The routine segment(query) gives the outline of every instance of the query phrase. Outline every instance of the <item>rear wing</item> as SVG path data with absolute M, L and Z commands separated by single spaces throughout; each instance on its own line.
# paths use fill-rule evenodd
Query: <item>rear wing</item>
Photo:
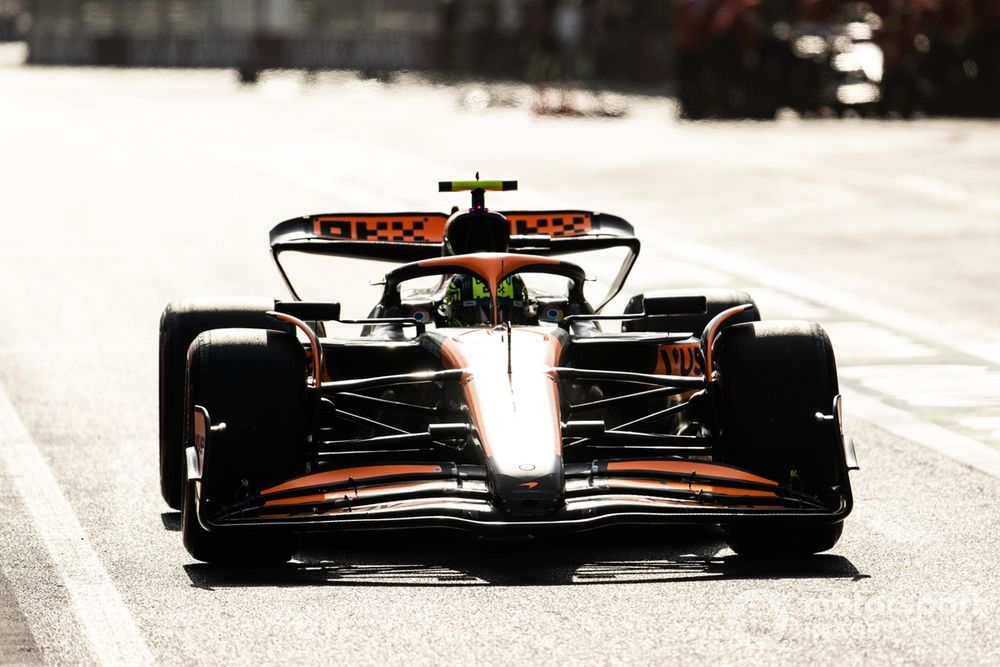
M 435 212 L 397 213 L 320 214 L 295 218 L 280 223 L 270 231 L 271 248 L 278 250 L 292 249 L 307 252 L 389 261 L 412 261 L 440 256 L 447 214 Z M 574 252 L 608 245 L 592 243 L 597 238 L 634 239 L 634 227 L 622 218 L 609 214 L 575 210 L 555 211 L 501 211 L 510 220 L 512 252 L 527 247 L 550 246 L 554 252 Z M 621 242 L 610 245 L 629 245 Z
M 394 262 L 411 262 L 441 256 L 445 225 L 449 215 L 438 212 L 400 212 L 396 213 L 353 213 L 319 214 L 290 219 L 276 225 L 270 232 L 270 247 L 279 271 L 294 297 L 299 298 L 280 262 L 280 254 L 287 251 Z M 638 256 L 640 245 L 632 225 L 622 218 L 609 214 L 577 210 L 500 211 L 510 222 L 510 252 L 549 256 L 621 247 L 629 250 L 607 296 L 598 307 L 598 311 L 619 292 Z

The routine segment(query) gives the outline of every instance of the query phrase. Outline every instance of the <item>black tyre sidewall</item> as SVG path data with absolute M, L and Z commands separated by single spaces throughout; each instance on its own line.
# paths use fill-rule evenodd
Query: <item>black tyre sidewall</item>
M 283 325 L 265 314 L 275 303 L 273 299 L 260 297 L 217 297 L 183 300 L 169 303 L 161 315 L 159 346 L 159 459 L 161 494 L 169 507 L 180 510 L 183 501 L 184 485 L 183 481 L 185 416 L 185 373 L 188 348 L 198 334 L 211 329 L 238 327 L 283 329 Z
M 214 426 L 225 424 L 224 430 L 211 434 L 207 441 L 200 485 L 202 507 L 210 513 L 219 506 L 238 500 L 241 494 L 256 492 L 305 472 L 306 403 L 306 366 L 303 348 L 294 335 L 285 332 L 256 329 L 222 329 L 201 332 L 191 344 L 187 376 L 187 423 L 191 424 L 194 405 L 202 405 L 207 411 Z M 288 561 L 295 544 L 285 535 L 270 535 L 259 539 L 254 535 L 208 532 L 197 520 L 194 496 L 194 482 L 187 482 L 185 490 L 183 526 L 185 544 L 192 556 L 200 560 L 218 563 Z
M 833 423 L 817 421 L 815 413 L 830 414 L 834 398 L 839 392 L 835 361 L 829 339 L 818 323 L 770 321 L 736 325 L 721 333 L 715 349 L 719 377 L 722 454 L 725 462 L 742 467 L 787 485 L 793 468 L 808 492 L 818 492 L 839 483 L 841 475 L 837 448 L 841 445 L 839 432 Z
M 737 324 L 721 333 L 715 348 L 718 374 L 718 397 L 722 461 L 834 503 L 838 497 L 833 488 L 845 482 L 841 434 L 834 422 L 816 420 L 816 413 L 830 414 L 839 389 L 834 354 L 828 337 L 819 324 L 793 321 L 771 321 Z M 842 525 L 798 520 L 736 524 L 726 528 L 727 539 L 734 550 L 745 555 L 816 553 L 831 548 L 841 535 Z
M 303 472 L 305 467 L 306 407 L 306 367 L 303 347 L 293 335 L 284 332 L 254 329 L 224 329 L 202 332 L 192 344 L 188 376 L 188 411 L 195 404 L 206 407 L 213 425 L 226 424 L 222 432 L 212 434 L 206 449 L 203 476 L 203 492 L 211 501 L 232 502 L 237 491 L 232 484 L 243 487 L 241 480 L 247 480 L 247 491 L 256 492 Z

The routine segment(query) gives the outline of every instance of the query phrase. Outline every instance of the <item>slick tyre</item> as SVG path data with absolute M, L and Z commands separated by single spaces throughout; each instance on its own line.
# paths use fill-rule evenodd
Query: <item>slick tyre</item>
M 185 371 L 188 348 L 198 334 L 211 329 L 238 327 L 285 330 L 290 331 L 285 324 L 265 315 L 266 311 L 273 309 L 274 299 L 255 297 L 211 297 L 178 301 L 168 304 L 161 316 L 159 346 L 159 461 L 161 495 L 170 508 L 180 510 L 184 491 L 183 472 Z
M 748 470 L 833 504 L 839 496 L 836 488 L 846 482 L 840 431 L 834 422 L 817 420 L 816 413 L 830 414 L 835 397 L 839 392 L 835 358 L 828 336 L 818 324 L 793 321 L 767 321 L 734 325 L 721 333 L 715 347 L 718 375 L 722 461 Z M 726 537 L 731 549 L 742 555 L 802 555 L 831 549 L 840 537 L 843 525 L 799 520 L 736 524 L 726 527 Z
M 680 314 L 634 321 L 623 321 L 622 330 L 626 332 L 640 331 L 691 332 L 696 336 L 700 336 L 708 322 L 719 313 L 729 308 L 748 303 L 754 304 L 753 309 L 734 316 L 727 321 L 727 326 L 735 324 L 760 320 L 760 314 L 755 303 L 749 294 L 743 291 L 721 288 L 706 289 L 666 289 L 634 296 L 629 300 L 624 310 L 624 314 L 639 313 L 643 312 L 643 301 L 644 297 L 673 296 L 691 296 L 702 295 L 706 297 L 707 308 L 705 314 Z
M 210 434 L 206 442 L 198 499 L 202 517 L 212 517 L 224 508 L 262 490 L 305 472 L 305 445 L 307 425 L 306 366 L 303 348 L 294 335 L 284 332 L 255 329 L 220 329 L 201 333 L 193 340 L 187 372 L 186 424 L 193 424 L 193 409 L 196 404 L 205 408 L 213 425 L 226 427 Z M 197 518 L 193 482 L 186 485 L 183 524 L 184 544 L 195 559 L 213 563 L 258 562 L 285 562 L 294 553 L 294 543 L 273 534 L 258 537 L 206 531 Z

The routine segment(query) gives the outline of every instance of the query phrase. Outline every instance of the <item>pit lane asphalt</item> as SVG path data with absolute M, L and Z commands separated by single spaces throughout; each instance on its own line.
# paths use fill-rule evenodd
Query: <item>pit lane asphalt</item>
M 161 505 L 156 478 L 156 337 L 159 312 L 168 300 L 189 294 L 284 294 L 266 251 L 266 229 L 293 214 L 338 210 L 442 210 L 463 200 L 434 192 L 437 179 L 482 175 L 520 179 L 523 191 L 498 196 L 508 208 L 557 205 L 613 211 L 633 220 L 646 242 L 632 289 L 716 281 L 755 287 L 754 279 L 684 254 L 684 242 L 701 242 L 922 317 L 989 350 L 996 346 L 999 221 L 996 184 L 1000 127 L 982 122 L 926 121 L 907 123 L 792 121 L 761 125 L 675 123 L 663 101 L 634 99 L 624 120 L 535 118 L 523 107 L 468 113 L 456 104 L 462 91 L 407 83 L 392 87 L 333 76 L 306 87 L 296 75 L 274 76 L 255 88 L 239 88 L 229 72 L 158 72 L 0 67 L 0 163 L 2 243 L 0 247 L 0 382 L 117 595 L 153 660 L 166 664 L 329 662 L 384 663 L 659 662 L 997 663 L 999 480 L 850 415 L 863 469 L 853 476 L 857 506 L 836 549 L 820 557 L 759 563 L 735 558 L 712 529 L 619 534 L 542 544 L 477 544 L 428 536 L 382 542 L 309 543 L 290 567 L 230 572 L 193 562 L 181 546 L 178 516 Z M 45 540 L 8 465 L 0 465 L 0 663 L 110 662 L 73 599 L 96 575 Z M 974 365 L 960 353 L 920 332 L 888 332 L 898 337 L 873 351 L 854 347 L 846 368 L 869 368 L 891 350 L 928 348 L 932 364 Z M 759 297 L 766 316 L 819 315 L 822 322 L 858 324 L 858 316 L 790 296 L 769 283 Z M 353 271 L 329 276 L 324 291 L 360 311 L 359 283 L 378 275 Z M 877 396 L 927 419 L 939 413 L 901 399 L 894 384 Z M 964 418 L 993 415 L 990 401 L 960 407 Z M 107 628 L 106 645 L 121 640 L 119 628 Z M 851 386 L 868 391 L 862 372 Z

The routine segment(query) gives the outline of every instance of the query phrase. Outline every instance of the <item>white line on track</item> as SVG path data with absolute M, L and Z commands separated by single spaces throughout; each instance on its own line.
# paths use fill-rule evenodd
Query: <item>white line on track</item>
M 5 390 L 0 386 L 0 458 L 35 526 L 36 530 L 68 592 L 76 615 L 98 662 L 107 665 L 155 665 L 151 654 L 118 592 L 87 539 L 86 535 L 45 460 L 16 411 Z
M 939 425 L 922 420 L 911 413 L 888 405 L 872 397 L 847 389 L 843 389 L 845 414 L 856 417 L 882 428 L 896 435 L 918 443 L 941 453 L 953 459 L 994 476 L 1000 477 L 1000 452 L 993 448 L 976 440 L 949 430 Z M 863 451 L 859 455 L 861 465 L 864 466 Z

